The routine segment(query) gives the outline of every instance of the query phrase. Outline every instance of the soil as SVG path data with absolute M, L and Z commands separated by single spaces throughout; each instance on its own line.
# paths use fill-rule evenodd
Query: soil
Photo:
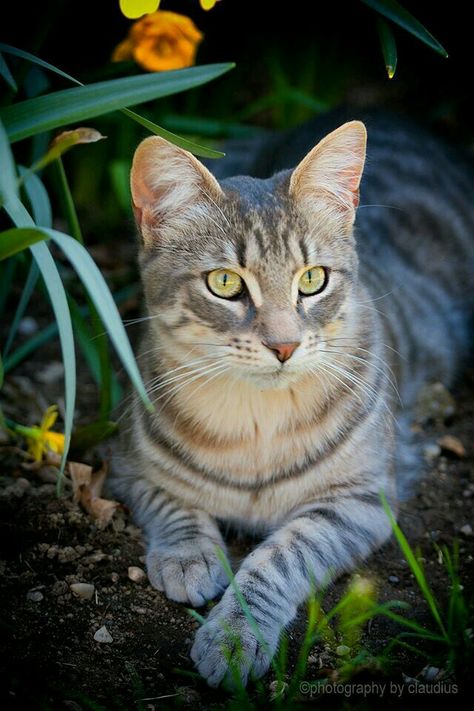
M 197 623 L 182 605 L 172 603 L 150 586 L 146 579 L 136 582 L 128 577 L 129 565 L 144 568 L 144 551 L 140 532 L 131 522 L 127 511 L 120 509 L 106 529 L 100 529 L 73 499 L 70 483 L 61 497 L 57 497 L 53 471 L 46 469 L 37 472 L 23 469 L 18 451 L 3 441 L 0 499 L 0 583 L 2 668 L 1 672 L 2 708 L 146 710 L 173 708 L 194 709 L 229 708 L 229 697 L 223 690 L 212 691 L 195 673 L 188 655 Z M 472 531 L 474 496 L 474 373 L 466 375 L 453 393 L 457 409 L 447 422 L 423 426 L 422 436 L 430 462 L 417 494 L 403 505 L 399 521 L 412 546 L 420 546 L 427 576 L 436 598 L 445 605 L 450 583 L 434 544 L 451 546 L 459 540 L 461 578 L 467 600 L 472 598 L 474 537 Z M 361 665 L 349 683 L 319 697 L 317 705 L 323 708 L 380 708 L 381 702 L 389 708 L 421 708 L 430 703 L 435 692 L 459 706 L 465 689 L 463 678 L 443 677 L 444 662 L 430 649 L 429 663 L 440 670 L 426 671 L 427 660 L 410 650 L 401 650 L 387 670 Z M 432 627 L 428 607 L 394 539 L 368 560 L 361 572 L 375 580 L 380 601 L 399 600 L 410 604 L 409 616 Z M 3 394 L 20 419 L 34 400 L 38 409 L 60 398 L 62 382 L 53 372 L 50 378 L 39 379 L 40 361 L 31 360 L 8 378 Z M 329 675 L 337 681 L 336 654 L 319 644 L 311 652 L 300 699 L 302 708 L 316 704 L 316 681 Z M 365 629 L 362 646 L 379 655 L 393 637 L 403 630 L 395 623 L 379 616 Z M 289 633 L 289 676 L 304 633 L 306 614 L 304 608 Z M 467 449 L 464 457 L 432 447 L 446 433 L 457 437 Z M 263 691 L 249 691 L 258 708 L 269 704 L 276 680 L 271 671 L 263 681 Z M 86 420 L 95 396 L 93 387 L 86 382 L 80 387 L 79 419 Z M 323 606 L 328 611 L 342 595 L 349 579 L 346 575 L 329 590 Z M 81 581 L 95 585 L 92 599 L 79 599 L 71 590 L 70 585 Z M 254 541 L 238 539 L 230 541 L 235 563 L 254 545 Z M 107 643 L 94 640 L 95 632 L 105 626 L 112 639 Z M 362 682 L 375 685 L 366 699 L 354 685 Z M 415 686 L 414 678 L 422 681 L 431 674 L 439 684 Z

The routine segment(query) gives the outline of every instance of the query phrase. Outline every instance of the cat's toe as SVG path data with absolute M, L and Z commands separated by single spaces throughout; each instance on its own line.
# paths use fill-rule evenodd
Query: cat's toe
M 234 613 L 230 613 L 221 607 L 224 600 L 213 608 L 213 616 L 198 630 L 191 652 L 191 657 L 200 673 L 211 687 L 216 687 L 222 684 L 229 689 L 241 685 L 246 685 L 249 678 L 260 678 L 268 669 L 277 644 L 278 634 L 265 635 L 268 639 L 264 639 L 262 634 L 256 635 L 255 630 L 251 628 L 242 612 L 238 610 Z
M 168 598 L 177 602 L 190 604 L 194 607 L 199 607 L 223 592 L 228 583 L 227 577 L 221 563 L 214 553 L 195 551 L 190 551 L 186 554 L 170 552 L 151 551 L 147 557 L 147 568 L 150 581 L 157 589 L 164 591 Z

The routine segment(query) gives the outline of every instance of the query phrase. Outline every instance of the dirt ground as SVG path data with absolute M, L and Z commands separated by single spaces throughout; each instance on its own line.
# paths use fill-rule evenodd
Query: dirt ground
M 197 624 L 182 605 L 171 603 L 144 580 L 136 582 L 128 577 L 129 566 L 144 567 L 142 537 L 125 510 L 119 510 L 110 526 L 101 531 L 72 499 L 71 485 L 59 499 L 49 473 L 24 470 L 16 450 L 4 441 L 0 450 L 0 512 L 1 696 L 1 708 L 96 710 L 155 709 L 177 708 L 190 709 L 229 708 L 229 697 L 222 691 L 212 691 L 195 675 L 188 654 Z M 417 494 L 403 506 L 400 522 L 411 543 L 421 547 L 429 580 L 437 599 L 446 601 L 448 580 L 433 543 L 450 545 L 457 538 L 460 543 L 461 575 L 466 596 L 472 599 L 474 537 L 472 533 L 474 494 L 474 372 L 465 376 L 454 391 L 456 412 L 443 424 L 425 426 L 423 432 L 426 454 L 432 456 Z M 404 651 L 388 673 L 365 670 L 360 677 L 377 685 L 367 699 L 350 690 L 341 690 L 317 699 L 321 708 L 380 708 L 381 703 L 390 708 L 418 709 L 433 703 L 430 693 L 408 685 L 409 678 L 419 677 L 426 663 L 421 656 Z M 376 580 L 380 601 L 401 600 L 410 603 L 413 618 L 429 623 L 429 611 L 395 541 L 391 541 L 365 564 L 364 571 Z M 34 358 L 8 378 L 4 391 L 9 416 L 15 409 L 21 417 L 35 400 L 38 411 L 61 393 L 61 378 L 44 378 L 44 370 Z M 365 632 L 364 645 L 374 652 L 381 652 L 391 638 L 401 630 L 384 618 L 375 618 Z M 312 650 L 306 678 L 309 683 L 328 675 L 336 662 L 320 645 Z M 455 435 L 465 446 L 467 455 L 458 457 L 433 445 L 445 434 Z M 441 690 L 444 702 L 454 702 L 460 709 L 463 679 L 450 679 Z M 305 610 L 289 632 L 290 658 L 294 657 L 303 637 Z M 79 582 L 94 584 L 92 599 L 76 598 L 69 585 Z M 86 420 L 87 403 L 93 396 L 93 387 L 85 383 L 80 389 L 79 413 Z M 329 591 L 324 608 L 329 609 L 341 595 L 348 580 L 344 577 Z M 265 691 L 256 705 L 262 708 L 270 700 L 274 678 L 271 672 L 264 681 Z M 235 563 L 252 545 L 252 541 L 231 541 Z M 95 633 L 104 625 L 113 640 L 106 643 L 94 640 Z M 316 705 L 316 698 L 302 688 L 301 707 Z

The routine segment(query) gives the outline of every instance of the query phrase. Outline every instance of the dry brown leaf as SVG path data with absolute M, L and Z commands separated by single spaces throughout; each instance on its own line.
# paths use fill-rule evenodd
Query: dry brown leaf
M 100 495 L 102 491 L 103 484 L 107 474 L 107 467 L 105 463 L 99 471 L 93 472 L 91 467 L 81 463 L 69 462 L 69 470 L 73 483 L 74 497 L 94 520 L 99 527 L 103 528 L 109 524 L 115 511 L 119 506 L 118 502 L 102 498 Z
M 454 436 L 450 435 L 446 435 L 438 439 L 438 443 L 442 450 L 453 454 L 459 458 L 462 458 L 466 456 L 466 451 L 464 446 L 460 439 Z
M 79 503 L 81 497 L 81 492 L 83 487 L 90 486 L 92 471 L 92 467 L 82 463 L 69 461 L 68 464 L 69 473 L 73 484 L 74 500 Z

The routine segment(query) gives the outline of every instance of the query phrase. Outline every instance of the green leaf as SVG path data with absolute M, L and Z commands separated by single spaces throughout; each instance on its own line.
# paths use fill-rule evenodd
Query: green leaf
M 76 388 L 76 366 L 73 334 L 70 314 L 65 291 L 55 262 L 44 242 L 40 242 L 31 245 L 31 252 L 41 274 L 53 308 L 58 329 L 64 366 L 65 392 L 65 426 L 64 433 L 65 437 L 64 450 L 61 461 L 60 473 L 63 474 L 70 443 L 75 406 Z M 6 204 L 6 209 L 10 217 L 20 230 L 34 230 L 47 236 L 47 228 L 37 228 L 28 212 L 17 197 Z M 60 491 L 62 478 L 58 478 L 58 491 Z
M 61 248 L 79 276 L 98 312 L 104 325 L 133 384 L 147 408 L 153 409 L 145 389 L 141 376 L 119 313 L 105 280 L 93 260 L 83 246 L 73 238 L 55 230 L 33 226 L 32 227 L 10 230 L 3 234 L 10 232 L 20 232 L 25 234 L 24 240 L 32 240 L 35 236 L 35 241 L 50 238 Z M 0 247 L 4 240 L 0 239 Z M 24 208 L 24 212 L 28 214 Z
M 398 25 L 417 38 L 432 49 L 444 57 L 448 57 L 448 53 L 435 37 L 410 13 L 404 7 L 394 0 L 361 0 L 369 7 Z
M 233 64 L 213 64 L 166 72 L 156 75 L 142 75 L 106 81 L 56 92 L 17 103 L 2 110 L 0 117 L 4 123 L 7 134 L 12 143 L 44 131 L 57 128 L 67 124 L 74 124 L 112 111 L 184 91 L 199 86 L 220 76 L 232 68 Z
M 78 85 L 83 85 L 78 80 L 49 63 L 28 52 L 4 43 L 0 43 L 0 52 L 8 54 L 24 59 L 44 68 Z
M 0 261 L 17 253 L 22 251 L 38 242 L 48 239 L 48 235 L 39 231 L 35 226 L 31 228 L 12 228 L 0 233 Z
M 377 27 L 386 69 L 389 80 L 393 78 L 395 74 L 397 65 L 397 48 L 395 38 L 391 29 L 386 21 L 381 18 L 378 18 L 377 23 Z
M 37 265 L 32 261 L 25 285 L 22 292 L 14 317 L 8 332 L 8 335 L 4 350 L 4 357 L 6 358 L 13 342 L 20 322 L 28 305 L 37 282 L 39 275 L 39 271 Z
M 43 278 L 45 286 L 48 292 L 58 327 L 64 368 L 65 388 L 65 411 L 64 428 L 65 442 L 61 465 L 61 474 L 64 469 L 70 445 L 75 406 L 76 388 L 76 364 L 72 324 L 65 290 L 56 265 L 45 243 L 32 245 L 31 251 Z M 58 479 L 58 488 L 60 485 L 60 479 Z
M 0 119 L 0 206 L 17 199 L 18 195 L 17 179 L 14 161 L 6 132 L 3 124 Z
M 72 435 L 71 446 L 71 450 L 78 450 L 82 452 L 96 445 L 113 434 L 118 429 L 118 424 L 112 421 L 97 421 L 80 428 L 75 429 Z
M 163 128 L 134 112 L 128 109 L 124 109 L 121 111 L 151 132 L 164 138 L 174 144 L 196 155 L 207 158 L 219 158 L 224 157 L 225 153 L 203 146 L 177 135 Z
M 30 170 L 22 166 L 19 166 L 19 173 L 23 182 L 23 186 L 25 191 L 33 213 L 33 217 L 36 225 L 44 227 L 52 227 L 53 222 L 51 205 L 48 194 L 44 185 L 40 178 Z
M 14 79 L 6 62 L 1 53 L 0 54 L 0 75 L 15 93 L 19 90 Z
M 415 578 L 421 591 L 442 634 L 444 639 L 446 639 L 446 632 L 438 607 L 437 603 L 429 586 L 421 566 L 407 540 L 403 532 L 397 523 L 386 498 L 382 491 L 381 498 L 383 507 L 389 519 L 393 532 Z
M 161 127 L 133 111 L 126 109 L 122 109 L 123 113 L 133 120 L 157 135 L 161 136 L 197 155 L 212 158 L 216 158 L 223 157 L 225 154 L 200 145 L 178 136 Z M 84 84 L 75 78 L 50 64 L 29 53 L 11 46 L 0 43 L 0 51 L 7 52 L 36 64 L 70 81 L 78 86 L 84 86 Z M 234 64 L 227 64 L 228 69 L 233 68 Z

